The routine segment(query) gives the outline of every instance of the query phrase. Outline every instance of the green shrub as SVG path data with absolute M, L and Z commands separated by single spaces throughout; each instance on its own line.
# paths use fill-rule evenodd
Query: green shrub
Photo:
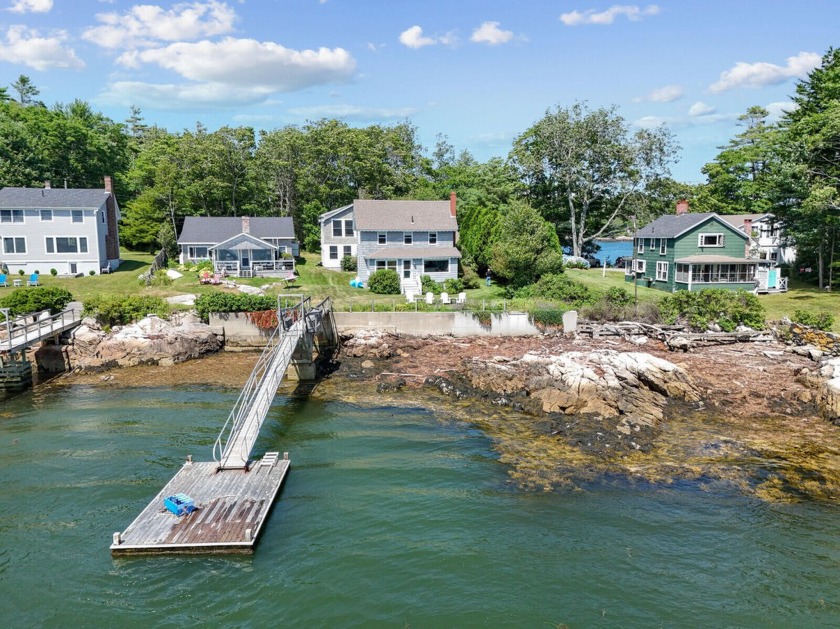
M 209 312 L 251 312 L 268 310 L 277 308 L 276 298 L 266 296 L 218 292 L 201 294 L 195 301 L 195 307 L 198 314 L 204 322 L 209 322 Z
M 463 284 L 463 289 L 477 289 L 480 285 L 480 279 L 476 271 L 470 266 L 464 265 L 461 279 Z
M 50 269 L 50 273 L 53 277 L 57 276 L 58 272 L 57 269 L 53 268 Z
M 207 270 L 213 272 L 214 270 L 214 264 L 212 260 L 203 260 L 192 266 L 191 270 L 198 272 L 199 274 L 203 271 Z
M 155 314 L 161 317 L 168 317 L 170 313 L 170 308 L 166 301 L 158 297 L 134 295 L 105 297 L 97 296 L 87 300 L 83 304 L 83 314 L 95 318 L 103 326 L 125 325 L 141 319 L 149 314 Z
M 442 293 L 442 285 L 434 280 L 428 275 L 421 275 L 421 289 L 424 294 L 430 292 L 436 295 Z
M 95 270 L 91 269 L 89 272 L 89 275 L 92 276 L 96 275 L 96 274 Z
M 808 326 L 827 331 L 831 329 L 834 323 L 834 317 L 831 313 L 825 312 L 813 313 L 809 311 L 798 309 L 793 313 L 792 321 Z
M 52 314 L 56 314 L 63 310 L 73 298 L 71 293 L 65 289 L 53 286 L 45 287 L 22 288 L 11 292 L 0 300 L 0 307 L 9 308 L 12 316 L 36 312 L 49 309 Z
M 632 296 L 626 289 L 619 287 L 610 287 L 603 296 L 603 300 L 607 303 L 614 306 L 622 306 L 630 304 L 633 300 Z
M 712 324 L 718 324 L 726 332 L 734 331 L 737 326 L 742 325 L 755 329 L 763 329 L 765 325 L 764 316 L 764 309 L 757 296 L 744 290 L 704 289 L 699 291 L 680 291 L 667 295 L 660 301 L 659 306 L 664 322 L 670 324 L 681 322 L 687 324 L 696 329 L 706 330 Z
M 401 291 L 399 276 L 395 270 L 391 269 L 379 269 L 369 276 L 368 282 L 368 286 L 371 292 L 378 294 L 399 294 Z
M 344 255 L 341 260 L 341 267 L 342 271 L 351 272 L 357 272 L 357 261 L 356 257 L 348 255 Z
M 155 286 L 166 286 L 171 285 L 173 281 L 171 277 L 168 276 L 166 270 L 160 269 L 153 274 L 151 278 L 150 285 Z
M 20 276 L 24 276 L 25 274 L 25 273 L 24 269 L 20 268 L 18 272 Z
M 530 314 L 530 319 L 532 323 L 547 326 L 562 326 L 564 310 L 553 308 L 546 309 L 533 309 Z
M 517 297 L 534 298 L 539 298 L 579 305 L 589 302 L 593 298 L 587 286 L 568 277 L 564 274 L 548 274 L 542 276 L 536 283 L 519 290 L 516 294 Z
M 460 293 L 463 289 L 463 283 L 461 279 L 451 278 L 447 278 L 443 283 L 443 288 L 449 295 Z

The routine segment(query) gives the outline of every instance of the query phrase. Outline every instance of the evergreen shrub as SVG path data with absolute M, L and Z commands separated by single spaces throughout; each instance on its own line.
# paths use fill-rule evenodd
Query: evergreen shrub
M 820 330 L 827 331 L 831 329 L 835 320 L 833 315 L 827 312 L 813 313 L 809 311 L 798 309 L 793 313 L 792 321 L 808 326 L 816 328 Z
M 170 313 L 170 308 L 166 301 L 158 297 L 135 295 L 124 296 L 94 297 L 83 302 L 83 314 L 95 318 L 101 326 L 127 325 L 142 318 L 149 314 L 155 314 L 161 317 L 168 317 Z
M 762 330 L 765 326 L 765 311 L 757 296 L 744 290 L 712 289 L 703 289 L 698 291 L 679 291 L 665 296 L 658 304 L 664 322 L 668 324 L 683 323 L 700 330 L 705 330 L 716 323 L 723 331 L 732 332 L 740 325 Z
M 395 270 L 391 269 L 379 269 L 369 276 L 368 282 L 368 286 L 371 292 L 378 294 L 399 294 L 401 291 L 399 276 Z
M 63 288 L 53 286 L 49 287 L 31 287 L 14 290 L 0 299 L 0 307 L 9 308 L 11 316 L 15 316 L 47 310 L 54 314 L 60 313 L 73 298 L 71 293 Z
M 356 257 L 348 255 L 344 255 L 341 260 L 341 267 L 342 271 L 349 272 L 357 272 L 357 261 Z

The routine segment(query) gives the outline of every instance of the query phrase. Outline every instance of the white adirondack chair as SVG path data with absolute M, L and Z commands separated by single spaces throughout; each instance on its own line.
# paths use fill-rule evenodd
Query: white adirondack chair
M 456 300 L 456 304 L 461 305 L 465 305 L 466 301 L 466 293 L 461 291 L 458 295 Z
M 406 291 L 405 295 L 406 297 L 406 301 L 409 303 L 415 303 L 417 295 L 412 291 Z
M 434 302 L 434 294 L 431 292 L 427 292 L 425 298 L 425 300 L 428 305 L 432 305 Z
M 447 305 L 452 303 L 450 298 L 447 292 L 442 292 L 441 295 L 440 300 L 441 298 L 441 304 L 445 304 Z

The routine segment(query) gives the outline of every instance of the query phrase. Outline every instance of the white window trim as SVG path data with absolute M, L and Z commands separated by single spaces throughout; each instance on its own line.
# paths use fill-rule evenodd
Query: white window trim
M 637 247 L 637 253 L 642 254 L 644 253 L 644 238 L 640 238 L 636 240 L 638 240 Z
M 25 215 L 25 211 L 22 209 L 5 209 L 0 212 L 0 216 L 4 212 L 9 212 L 9 221 L 2 220 L 0 217 L 0 222 L 4 223 L 13 224 L 18 223 L 16 224 L 26 223 Z M 22 218 L 18 221 L 14 220 L 16 213 Z
M 343 237 L 344 233 L 343 222 L 341 219 L 334 219 L 332 222 L 332 237 Z M 336 231 L 336 225 L 339 228 Z
M 404 232 L 403 235 L 403 244 L 406 245 L 412 245 L 413 243 L 413 233 L 411 232 Z
M 666 261 L 657 261 L 656 266 L 656 281 L 668 281 L 668 271 L 669 263 Z
M 387 232 L 378 232 L 377 235 L 377 244 L 387 244 Z
M 719 248 L 724 247 L 724 233 L 702 233 L 698 235 L 698 247 L 712 247 Z M 708 237 L 718 237 L 718 244 L 704 244 L 704 239 Z
M 53 209 L 41 209 L 39 212 L 40 222 L 53 222 Z M 47 216 L 50 218 L 43 218 Z
M 354 219 L 344 219 L 343 227 L 344 231 L 344 237 L 351 237 L 355 235 L 354 224 Z
M 25 236 L 11 236 L 7 235 L 2 237 L 2 249 L 5 255 L 25 255 L 28 250 L 28 245 L 27 240 Z M 9 238 L 13 241 L 13 245 L 15 250 L 12 252 L 7 251 L 5 245 L 5 239 Z M 17 251 L 16 240 L 21 239 L 23 240 L 23 251 Z
M 650 251 L 656 250 L 655 249 L 658 243 L 654 242 L 659 239 L 649 238 L 648 247 Z
M 343 256 L 353 256 L 352 245 L 343 245 Z
M 71 223 L 77 224 L 84 223 L 84 210 L 71 210 L 70 215 L 71 213 Z M 76 220 L 77 215 L 79 218 L 79 220 Z
M 659 255 L 666 255 L 667 253 L 667 239 L 663 238 L 661 239 L 660 240 L 660 246 Z
M 635 260 L 636 266 L 635 271 L 638 272 L 644 273 L 646 270 L 646 260 L 642 259 L 637 259 Z
M 328 256 L 330 260 L 338 260 L 338 246 L 336 245 L 329 245 L 328 252 Z
M 46 236 L 44 239 L 44 250 L 46 255 L 73 255 L 86 254 L 90 252 L 89 244 L 87 236 Z M 74 238 L 76 241 L 77 250 L 74 252 L 57 252 L 57 238 Z M 52 242 L 53 251 L 49 251 L 48 244 L 51 240 Z M 85 243 L 84 251 L 82 251 L 82 241 L 86 242 Z
M 438 233 L 436 232 L 429 232 L 428 239 L 428 244 L 434 246 L 438 244 Z M 431 241 L 434 236 L 434 242 Z

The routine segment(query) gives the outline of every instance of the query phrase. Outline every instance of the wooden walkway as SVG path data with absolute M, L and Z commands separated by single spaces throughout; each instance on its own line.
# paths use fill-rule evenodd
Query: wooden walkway
M 214 462 L 186 462 L 178 473 L 161 491 L 125 531 L 114 534 L 114 542 L 110 547 L 113 555 L 200 553 L 252 553 L 270 510 L 282 485 L 290 465 L 288 458 L 278 459 L 276 453 L 267 453 L 263 459 L 255 464 L 249 471 L 230 471 L 217 472 L 218 465 Z M 176 516 L 164 507 L 164 498 L 182 492 L 192 498 L 197 509 L 188 515 Z
M 41 312 L 0 323 L 0 352 L 16 353 L 47 338 L 53 337 L 80 324 L 81 320 L 79 313 L 73 310 L 67 310 L 55 315 L 50 315 L 50 311 L 46 310 Z

